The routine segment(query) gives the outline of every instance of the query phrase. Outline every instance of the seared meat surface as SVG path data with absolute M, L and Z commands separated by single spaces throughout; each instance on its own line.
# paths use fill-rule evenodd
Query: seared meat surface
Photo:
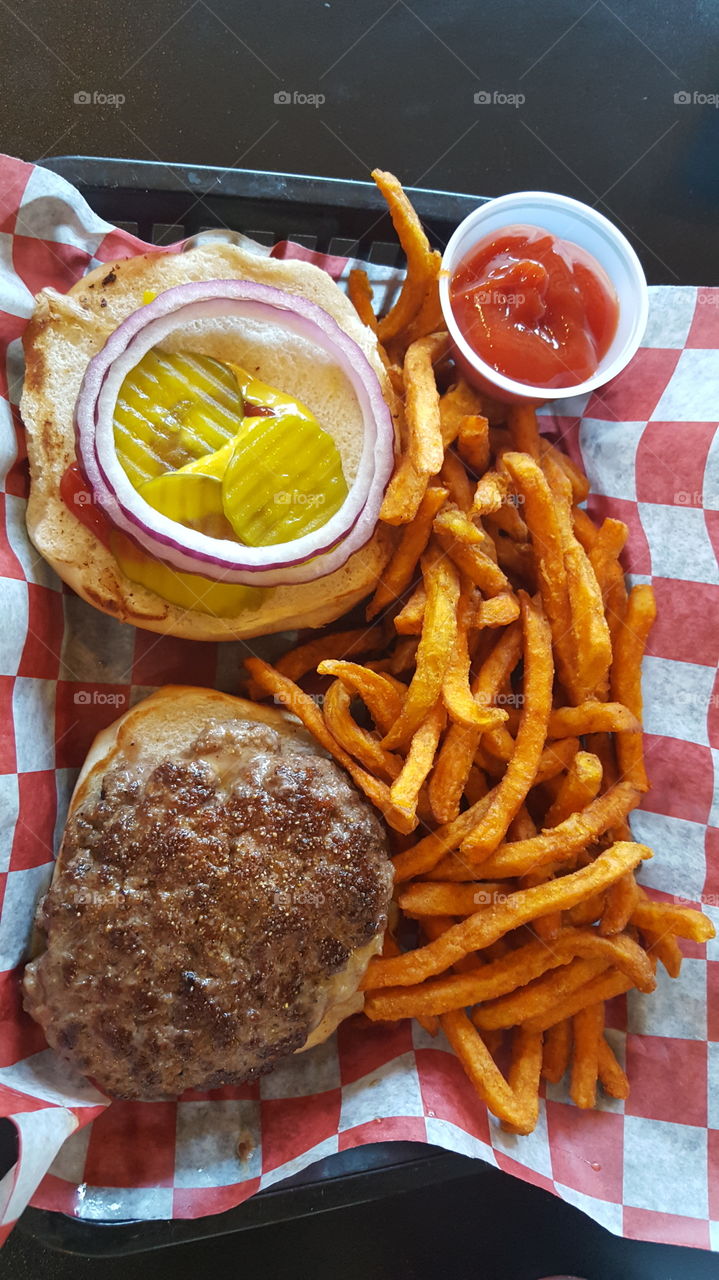
M 372 809 L 335 763 L 311 751 L 302 742 L 261 723 L 237 720 L 208 723 L 188 751 L 159 763 L 116 762 L 68 820 L 55 878 L 39 909 L 38 924 L 47 944 L 43 953 L 27 966 L 24 982 L 26 1008 L 43 1027 L 49 1043 L 104 1090 L 120 1097 L 155 1098 L 173 1096 L 190 1087 L 205 1089 L 253 1079 L 304 1044 L 342 988 L 342 971 L 359 981 L 355 955 L 384 930 L 392 878 L 384 830 Z

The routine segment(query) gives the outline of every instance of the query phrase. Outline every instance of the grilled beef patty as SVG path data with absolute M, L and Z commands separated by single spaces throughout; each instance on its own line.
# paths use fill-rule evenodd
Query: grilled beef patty
M 111 1095 L 129 1098 L 164 1098 L 192 1087 L 204 1089 L 252 1080 L 303 1045 L 331 1006 L 355 992 L 363 969 L 385 926 L 392 878 L 385 833 L 375 813 L 337 765 L 297 739 L 263 723 L 237 720 L 208 723 L 188 750 L 162 762 L 117 761 L 68 820 L 54 880 L 39 908 L 37 922 L 46 943 L 44 952 L 27 966 L 24 982 L 25 1007 L 44 1028 L 49 1044 Z

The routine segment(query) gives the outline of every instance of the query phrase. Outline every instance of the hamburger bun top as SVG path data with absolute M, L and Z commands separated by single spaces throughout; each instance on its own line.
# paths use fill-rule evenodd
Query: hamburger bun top
M 374 335 L 358 318 L 351 303 L 326 272 L 307 262 L 278 260 L 236 245 L 213 241 L 178 254 L 150 253 L 95 268 L 64 296 L 51 289 L 41 290 L 24 336 L 26 374 L 20 409 L 27 431 L 31 486 L 27 510 L 28 531 L 37 550 L 83 599 L 115 617 L 152 631 L 201 640 L 237 639 L 303 626 L 320 626 L 349 610 L 372 590 L 391 553 L 393 534 L 386 526 L 378 526 L 373 538 L 338 570 L 311 583 L 276 587 L 236 617 L 216 617 L 199 611 L 183 609 L 129 579 L 105 545 L 72 512 L 60 494 L 60 484 L 67 467 L 75 461 L 74 407 L 88 363 L 119 324 L 142 305 L 146 291 L 161 292 L 184 282 L 245 278 L 309 298 L 329 314 L 365 353 L 388 399 L 390 395 Z M 349 483 L 356 472 L 362 440 L 362 416 L 351 384 L 330 358 L 313 345 L 274 326 L 229 318 L 178 329 L 162 347 L 168 350 L 183 349 L 244 365 L 256 376 L 305 402 L 336 442 Z

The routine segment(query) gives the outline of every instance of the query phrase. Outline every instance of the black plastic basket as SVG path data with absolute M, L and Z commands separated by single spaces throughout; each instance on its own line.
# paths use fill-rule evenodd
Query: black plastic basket
M 244 233 L 267 245 L 289 238 L 313 250 L 398 266 L 404 262 L 382 196 L 371 183 L 255 171 L 76 156 L 43 159 L 43 164 L 72 183 L 101 217 L 153 244 L 166 244 L 209 229 L 226 228 Z M 54 1248 L 73 1253 L 101 1256 L 124 1254 L 280 1222 L 337 1207 L 371 1201 L 393 1193 L 476 1173 L 484 1166 L 471 1159 L 417 1143 L 395 1142 L 359 1147 L 314 1163 L 306 1170 L 222 1214 L 193 1220 L 112 1222 L 82 1221 L 47 1211 L 27 1209 L 18 1228 Z M 435 248 L 442 249 L 458 223 L 484 198 L 411 187 L 408 191 Z

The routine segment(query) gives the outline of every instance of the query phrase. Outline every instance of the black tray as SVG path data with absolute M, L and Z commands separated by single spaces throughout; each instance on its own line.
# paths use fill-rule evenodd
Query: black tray
M 41 164 L 68 179 L 101 217 L 151 243 L 166 244 L 211 228 L 230 228 L 268 244 L 289 238 L 311 249 L 391 265 L 404 262 L 383 199 L 372 183 L 256 171 L 77 156 L 44 159 Z M 26 1209 L 17 1228 L 53 1248 L 73 1253 L 100 1256 L 124 1254 L 284 1221 L 345 1205 L 361 1203 L 444 1180 L 477 1174 L 484 1166 L 474 1160 L 417 1143 L 395 1142 L 360 1147 L 316 1162 L 305 1171 L 257 1195 L 235 1209 L 202 1219 L 119 1223 L 87 1222 L 43 1210 Z M 407 188 L 434 248 L 442 249 L 458 223 L 485 198 L 424 189 Z

